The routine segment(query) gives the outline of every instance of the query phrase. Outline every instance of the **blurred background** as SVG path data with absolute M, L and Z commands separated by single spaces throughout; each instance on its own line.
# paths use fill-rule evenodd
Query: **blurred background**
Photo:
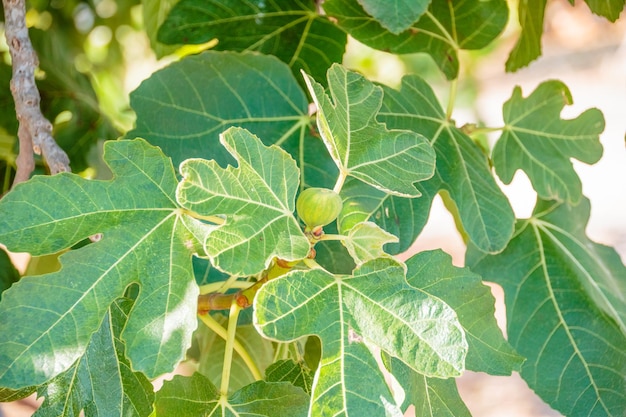
M 582 180 L 584 194 L 591 199 L 592 209 L 587 232 L 593 240 L 616 248 L 626 262 L 626 21 L 625 12 L 615 24 L 593 15 L 582 1 L 576 1 L 574 7 L 565 0 L 550 0 L 546 9 L 542 56 L 526 68 L 511 74 L 504 73 L 504 63 L 520 32 L 515 14 L 517 3 L 509 0 L 512 15 L 507 29 L 495 43 L 485 50 L 474 52 L 461 52 L 461 71 L 454 117 L 458 127 L 470 122 L 493 127 L 502 126 L 502 105 L 510 96 L 514 87 L 519 85 L 526 97 L 544 80 L 559 79 L 569 87 L 575 104 L 564 109 L 562 118 L 573 118 L 588 108 L 597 107 L 605 114 L 606 126 L 601 138 L 605 153 L 599 163 L 590 166 L 575 161 L 575 167 Z M 108 172 L 101 165 L 101 145 L 105 140 L 114 139 L 133 126 L 134 116 L 128 105 L 128 94 L 154 71 L 178 58 L 175 54 L 157 61 L 143 28 L 143 9 L 137 0 L 97 0 L 86 2 L 75 0 L 32 0 L 27 17 L 41 61 L 40 85 L 46 82 L 49 95 L 42 94 L 43 106 L 60 109 L 55 119 L 55 136 L 61 142 L 70 141 L 76 155 L 86 153 L 87 157 L 73 165 L 73 169 L 87 177 L 105 177 Z M 539 400 L 516 373 L 510 377 L 495 377 L 480 373 L 468 372 L 457 381 L 461 395 L 475 417 L 519 417 L 560 416 Z M 372 79 L 397 88 L 404 73 L 416 73 L 425 78 L 434 86 L 443 104 L 447 102 L 448 88 L 445 78 L 426 55 L 396 56 L 377 51 L 351 40 L 344 61 L 345 66 L 362 72 Z M 440 248 L 451 254 L 456 265 L 462 266 L 465 248 L 453 220 L 437 196 L 426 228 L 409 252 Z M 13 102 L 7 85 L 0 85 L 0 107 L 5 110 L 0 116 L 0 170 L 0 182 L 4 193 L 10 186 L 15 149 Z M 535 202 L 535 194 L 526 177 L 518 173 L 511 185 L 502 185 L 518 217 L 529 217 Z M 33 396 L 19 402 L 0 404 L 0 417 L 32 416 L 39 402 Z M 55 268 L 54 260 L 36 259 L 29 263 L 27 255 L 16 258 L 23 270 Z M 504 328 L 505 314 L 500 287 L 491 285 L 495 296 L 498 323 Z M 0 62 L 0 76 L 8 71 L 7 50 L 2 29 L 0 49 L 5 62 Z M 59 56 L 65 57 L 66 68 L 58 68 Z

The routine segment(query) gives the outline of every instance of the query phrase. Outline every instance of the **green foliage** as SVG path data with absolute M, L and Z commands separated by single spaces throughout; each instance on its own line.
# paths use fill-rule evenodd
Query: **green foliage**
M 514 90 L 511 99 L 504 104 L 503 113 L 505 124 L 504 132 L 493 149 L 493 162 L 497 173 L 504 183 L 510 183 L 516 170 L 523 169 L 532 183 L 538 195 L 544 199 L 565 200 L 576 205 L 582 197 L 582 185 L 569 159 L 575 158 L 589 164 L 597 162 L 602 154 L 602 146 L 599 140 L 599 135 L 604 129 L 604 119 L 599 109 L 590 109 L 573 120 L 560 120 L 560 113 L 564 106 L 572 102 L 571 96 L 566 86 L 557 81 L 549 81 L 542 84 L 527 98 L 522 98 L 520 87 Z
M 622 416 L 626 407 L 626 270 L 615 250 L 591 241 L 584 232 L 591 208 L 570 158 L 593 164 L 601 158 L 604 116 L 595 108 L 567 121 L 560 113 L 573 99 L 560 81 L 547 81 L 524 97 L 518 86 L 503 107 L 504 127 L 492 149 L 479 145 L 480 128 L 460 128 L 453 120 L 460 51 L 485 48 L 497 38 L 509 20 L 505 0 L 429 2 L 351 0 L 246 1 L 142 1 L 146 35 L 158 57 L 175 51 L 180 59 L 151 75 L 129 97 L 137 122 L 120 140 L 105 142 L 103 160 L 113 178 L 95 181 L 76 174 L 38 175 L 14 188 L 0 200 L 0 242 L 10 250 L 58 257 L 62 269 L 20 278 L 5 252 L 0 250 L 0 401 L 13 401 L 35 392 L 46 399 L 36 415 L 180 416 L 400 416 L 413 404 L 417 415 L 470 416 L 454 380 L 466 370 L 505 376 L 517 371 L 545 402 L 566 415 Z M 73 10 L 53 10 L 53 23 L 43 32 L 33 32 L 47 78 L 41 84 L 45 112 L 53 118 L 67 110 L 76 118 L 56 120 L 55 133 L 70 152 L 74 167 L 95 167 L 89 154 L 100 139 L 111 138 L 123 121 L 99 110 L 106 96 L 72 65 L 86 38 L 77 28 L 62 29 Z M 430 82 L 412 73 L 403 77 L 398 89 L 378 84 L 340 65 L 348 34 L 372 47 L 398 54 L 421 52 L 429 55 L 452 85 L 445 110 Z M 409 248 L 422 231 L 435 195 L 442 193 L 468 246 L 465 268 L 456 267 L 441 249 L 413 254 L 404 263 L 392 256 Z M 519 3 L 522 34 L 505 68 L 518 69 L 539 55 L 544 4 Z M 539 198 L 532 218 L 517 220 L 494 175 L 508 184 L 518 169 L 527 174 Z M 298 211 L 314 210 L 318 218 L 342 208 L 337 219 L 322 227 L 307 227 L 295 212 L 297 194 L 311 187 L 334 189 L 333 207 L 299 206 Z M 505 290 L 508 341 L 495 323 L 493 295 L 482 280 L 498 282 Z M 3 114 L 2 160 L 14 165 L 15 121 Z M 120 10 L 107 24 L 113 29 L 132 25 L 131 3 L 118 2 Z M 183 362 L 197 372 L 170 377 L 155 394 L 149 380 L 174 370 Z M 625 2 L 588 2 L 593 11 L 614 20 Z M 195 55 L 175 49 L 184 43 L 214 49 Z M 8 90 L 8 65 L 0 66 L 2 85 Z M 388 384 L 392 378 L 404 389 L 404 397 Z
M 468 255 L 468 264 L 484 277 L 502 285 L 506 296 L 509 341 L 518 352 L 527 358 L 520 372 L 528 384 L 557 409 L 568 415 L 587 415 L 610 416 L 623 414 L 626 402 L 626 353 L 622 347 L 626 345 L 625 318 L 626 270 L 614 250 L 592 242 L 585 236 L 584 231 L 589 215 L 589 204 L 586 199 L 576 206 L 539 199 L 532 217 L 517 223 L 515 236 L 501 254 L 489 256 L 472 249 Z

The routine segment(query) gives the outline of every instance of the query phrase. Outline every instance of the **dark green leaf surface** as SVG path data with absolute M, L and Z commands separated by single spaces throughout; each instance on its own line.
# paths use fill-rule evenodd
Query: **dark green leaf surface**
M 354 178 L 348 178 L 341 190 L 343 205 L 342 211 L 337 219 L 339 231 L 344 234 L 357 224 L 368 220 L 374 222 L 388 232 L 398 237 L 399 243 L 387 243 L 384 248 L 387 253 L 396 254 L 407 250 L 422 230 L 428 218 L 433 198 L 439 190 L 439 181 L 432 180 L 419 182 L 415 185 L 422 195 L 418 198 L 404 198 L 391 195 L 377 189 Z
M 255 325 L 266 337 L 282 341 L 290 341 L 309 334 L 318 335 L 322 341 L 322 357 L 313 386 L 311 415 L 317 416 L 341 413 L 352 415 L 384 416 L 386 408 L 394 404 L 382 374 L 364 342 L 376 345 L 389 354 L 400 359 L 413 369 L 427 375 L 441 377 L 457 376 L 463 371 L 467 345 L 463 331 L 453 310 L 442 301 L 406 284 L 403 267 L 394 260 L 382 258 L 368 262 L 355 270 L 352 277 L 336 277 L 322 270 L 296 271 L 267 283 L 257 294 L 255 301 Z M 368 384 L 363 384 L 363 375 L 368 375 Z
M 341 62 L 345 49 L 347 37 L 345 33 L 325 17 L 317 14 L 315 1 L 309 0 L 283 0 L 273 1 L 253 0 L 243 2 L 239 0 L 182 0 L 175 5 L 159 31 L 158 40 L 167 44 L 199 44 L 217 38 L 216 50 L 247 51 L 256 51 L 270 55 L 274 55 L 291 67 L 294 74 L 299 78 L 300 70 L 304 70 L 320 82 L 324 82 L 326 70 L 335 62 Z
M 136 128 L 128 133 L 126 137 L 141 137 L 162 148 L 165 154 L 171 157 L 175 166 L 186 159 L 196 157 L 215 160 L 220 163 L 233 162 L 232 156 L 219 144 L 219 134 L 232 125 L 246 128 L 259 137 L 267 144 L 286 141 L 292 137 L 299 138 L 303 135 L 309 120 L 307 99 L 287 66 L 273 57 L 250 53 L 244 54 L 225 52 L 206 52 L 199 55 L 187 57 L 155 73 L 131 94 L 131 106 L 137 114 Z
M 382 2 L 375 0 L 358 0 L 359 4 L 363 7 L 365 11 L 373 17 L 386 29 L 396 35 L 408 29 L 412 24 L 416 22 L 419 18 L 427 9 L 431 1 L 427 0 L 409 1 L 411 0 L 397 0 Z
M 266 369 L 266 380 L 269 382 L 288 382 L 303 389 L 308 394 L 310 394 L 312 389 L 313 376 L 308 368 L 304 363 L 296 362 L 290 359 L 276 361 Z
M 589 206 L 585 199 L 575 208 L 562 204 L 540 200 L 531 219 L 518 221 L 515 235 L 503 253 L 493 256 L 486 255 L 473 248 L 468 252 L 467 265 L 487 279 L 503 285 L 507 310 L 507 325 L 509 341 L 518 352 L 527 358 L 520 373 L 531 388 L 551 406 L 565 415 L 606 416 L 622 417 L 626 406 L 626 350 L 626 334 L 617 323 L 621 319 L 623 325 L 625 268 L 614 251 L 591 242 L 584 235 L 584 226 L 588 218 Z M 615 311 L 610 315 L 605 313 L 611 308 Z
M 589 109 L 573 120 L 562 120 L 559 115 L 566 104 L 572 104 L 571 96 L 567 87 L 559 81 L 547 81 L 538 86 L 532 94 L 524 99 L 520 87 L 515 88 L 511 98 L 504 104 L 503 113 L 505 124 L 504 130 L 493 150 L 493 161 L 496 172 L 505 184 L 509 184 L 518 168 L 525 171 L 538 194 L 542 199 L 564 200 L 576 205 L 582 197 L 582 184 L 573 168 L 570 158 L 574 158 L 589 164 L 597 162 L 602 154 L 602 146 L 599 140 L 599 135 L 604 129 L 604 117 L 598 109 Z
M 234 417 L 253 416 L 296 417 L 305 416 L 309 401 L 308 395 L 300 388 L 285 382 L 271 383 L 263 381 L 259 381 L 246 386 L 235 393 L 227 400 L 221 398 L 217 388 L 205 377 L 197 372 L 190 377 L 177 375 L 171 381 L 166 381 L 161 389 L 156 394 L 156 410 L 158 416 L 177 416 Z
M 415 416 L 426 417 L 472 417 L 460 396 L 458 392 L 455 379 L 451 378 L 446 379 L 434 378 L 430 378 L 422 374 L 416 372 L 397 359 L 384 356 L 383 359 L 387 368 L 395 377 L 404 389 L 406 396 L 401 409 L 406 410 L 411 403 L 415 408 Z
M 419 192 L 413 184 L 431 177 L 434 169 L 435 155 L 427 140 L 417 133 L 397 130 L 391 132 L 382 124 L 376 121 L 375 117 L 381 106 L 383 93 L 381 88 L 370 82 L 362 76 L 335 63 L 327 73 L 331 97 L 327 96 L 322 86 L 307 75 L 307 85 L 317 107 L 317 125 L 328 151 L 341 172 L 358 179 L 388 193 L 404 196 L 419 196 Z
M 385 87 L 384 103 L 378 118 L 390 128 L 407 129 L 420 133 L 429 139 L 437 154 L 436 173 L 433 178 L 420 184 L 429 191 L 426 195 L 432 198 L 440 188 L 447 190 L 458 208 L 463 227 L 473 242 L 482 250 L 488 252 L 498 252 L 505 247 L 513 231 L 514 215 L 509 203 L 492 176 L 487 159 L 481 150 L 468 136 L 446 119 L 445 115 L 431 87 L 421 78 L 412 75 L 403 77 L 401 91 Z M 423 213 L 416 212 L 416 223 L 422 223 Z M 430 206 L 430 202 L 416 200 L 422 206 Z
M 272 259 L 276 257 L 289 261 L 303 259 L 309 253 L 310 245 L 293 213 L 295 209 L 295 197 L 299 184 L 299 173 L 295 161 L 284 151 L 277 146 L 265 147 L 257 137 L 242 128 L 230 128 L 221 135 L 221 143 L 236 160 L 239 167 L 222 168 L 214 161 L 194 159 L 183 162 L 179 168 L 183 178 L 177 190 L 177 198 L 181 205 L 204 216 L 213 215 L 225 215 L 225 224 L 211 229 L 204 244 L 213 265 L 223 271 L 235 275 L 253 275 L 268 267 Z
M 467 268 L 460 268 L 453 266 L 451 256 L 440 250 L 419 252 L 407 260 L 407 280 L 409 284 L 433 296 L 441 299 L 454 309 L 465 332 L 469 347 L 466 363 L 466 368 L 470 370 L 488 373 L 492 375 L 510 375 L 512 371 L 518 371 L 524 359 L 507 343 L 497 325 L 495 318 L 495 301 L 488 287 L 482 284 L 480 277 L 472 272 Z
M 329 0 L 322 4 L 328 15 L 337 19 L 339 25 L 349 32 L 351 36 L 363 43 L 374 48 L 397 54 L 424 52 L 429 54 L 448 79 L 457 78 L 459 68 L 458 51 L 462 49 L 470 50 L 483 48 L 493 41 L 503 30 L 508 20 L 508 8 L 505 0 L 475 0 L 433 1 L 424 15 L 407 30 L 397 35 L 386 30 L 377 20 L 366 13 L 357 0 Z
M 521 28 L 521 33 L 519 38 L 506 61 L 505 68 L 507 72 L 513 72 L 526 66 L 541 55 L 541 39 L 543 32 L 544 14 L 547 0 L 529 0 L 519 2 L 518 7 L 518 17 Z
M 38 390 L 38 395 L 47 397 L 34 416 L 39 417 L 51 417 L 62 416 L 66 417 L 79 416 L 82 409 L 87 416 L 147 416 L 151 413 L 154 399 L 153 386 L 143 374 L 132 371 L 130 362 L 124 356 L 124 345 L 120 337 L 132 305 L 132 300 L 121 299 L 111 305 L 100 327 L 92 337 L 83 356 L 69 369 Z
M 89 181 L 72 174 L 38 177 L 17 186 L 0 201 L 0 211 L 7 213 L 0 218 L 0 240 L 13 251 L 27 251 L 37 255 L 56 252 L 97 233 L 104 233 L 100 241 L 61 255 L 61 271 L 40 276 L 25 277 L 5 292 L 0 308 L 0 385 L 15 388 L 43 383 L 69 368 L 84 353 L 92 335 L 99 327 L 111 303 L 123 294 L 129 285 L 136 282 L 142 288 L 122 335 L 126 345 L 126 353 L 136 370 L 153 377 L 169 371 L 183 358 L 196 325 L 196 306 L 198 290 L 193 277 L 190 252 L 184 243 L 195 238 L 183 223 L 194 225 L 193 221 L 180 213 L 175 202 L 176 178 L 170 160 L 143 140 L 108 142 L 105 146 L 105 160 L 115 175 L 111 181 Z M 33 204 L 46 195 L 46 204 L 38 207 Z

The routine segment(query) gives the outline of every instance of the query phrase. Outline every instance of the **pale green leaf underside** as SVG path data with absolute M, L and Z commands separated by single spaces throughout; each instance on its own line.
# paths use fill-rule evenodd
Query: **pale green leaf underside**
M 120 338 L 120 334 L 127 320 L 132 303 L 129 299 L 120 299 L 111 305 L 100 327 L 92 337 L 83 356 L 69 369 L 55 378 L 39 390 L 38 395 L 47 397 L 35 414 L 36 417 L 79 416 L 82 409 L 89 416 L 120 416 L 147 417 L 151 413 L 154 399 L 153 386 L 143 374 L 132 371 L 130 362 L 124 357 L 124 344 Z
M 569 158 L 574 158 L 589 164 L 597 162 L 602 154 L 602 146 L 598 138 L 604 127 L 604 118 L 598 109 L 587 110 L 576 118 L 571 120 L 561 120 L 560 114 L 565 104 L 571 104 L 570 93 L 566 86 L 559 81 L 547 81 L 538 86 L 530 96 L 523 98 L 520 87 L 515 88 L 511 98 L 504 104 L 503 111 L 505 126 L 503 133 L 493 149 L 493 161 L 496 172 L 506 185 L 511 182 L 516 171 L 521 168 L 528 176 L 540 198 L 567 201 L 575 205 L 582 198 L 582 185 Z
M 225 223 L 211 230 L 205 242 L 205 249 L 213 265 L 222 271 L 237 275 L 251 275 L 264 270 L 275 256 L 288 261 L 306 258 L 310 245 L 293 214 L 295 195 L 299 185 L 299 171 L 294 160 L 284 151 L 277 146 L 265 147 L 256 136 L 241 128 L 230 128 L 221 135 L 221 143 L 236 160 L 238 167 L 221 168 L 216 162 L 197 159 L 188 160 L 181 164 L 180 171 L 183 178 L 177 190 L 177 198 L 181 205 L 203 216 L 216 215 L 225 216 Z
M 12 250 L 42 254 L 58 251 L 96 233 L 103 233 L 102 240 L 61 256 L 62 269 L 55 273 L 22 279 L 3 295 L 7 297 L 0 305 L 0 385 L 14 388 L 43 383 L 69 368 L 84 352 L 93 332 L 97 330 L 111 303 L 123 294 L 130 283 L 139 283 L 141 291 L 122 336 L 126 344 L 126 353 L 135 368 L 152 377 L 169 371 L 182 359 L 196 325 L 195 306 L 198 290 L 192 274 L 191 254 L 183 243 L 193 237 L 182 223 L 174 201 L 176 178 L 170 161 L 157 149 L 140 140 L 105 143 L 105 159 L 116 177 L 110 181 L 89 181 L 72 174 L 37 177 L 17 187 L 0 201 L 0 210 L 7 214 L 0 219 L 0 240 Z M 42 194 L 47 196 L 47 204 L 36 208 L 33 202 L 40 201 Z M 54 294 L 54 297 L 33 297 L 33 294 Z
M 298 76 L 300 70 L 304 70 L 319 81 L 323 81 L 326 71 L 332 63 L 341 61 L 344 52 L 347 38 L 346 33 L 326 18 L 315 11 L 316 3 L 311 0 L 266 2 L 261 0 L 242 1 L 238 0 L 181 0 L 174 8 L 160 29 L 158 39 L 165 43 L 185 43 L 200 44 L 217 38 L 218 42 L 214 48 L 218 50 L 243 51 L 256 51 L 277 57 L 291 67 L 294 74 Z
M 244 387 L 229 397 L 227 401 L 222 400 L 216 387 L 204 376 L 195 373 L 189 377 L 178 375 L 171 380 L 165 382 L 163 386 L 156 394 L 156 410 L 158 416 L 194 416 L 217 417 L 269 416 L 282 417 L 305 417 L 309 398 L 303 390 L 288 383 L 258 381 Z
M 591 283 L 585 283 L 590 277 L 589 272 L 604 268 L 604 273 L 618 273 L 612 279 L 624 281 L 624 267 L 614 252 L 594 244 L 584 248 L 578 245 L 576 234 L 560 227 L 563 223 L 577 225 L 581 214 L 563 204 L 540 201 L 531 220 L 519 221 L 515 237 L 501 254 L 487 257 L 474 249 L 468 252 L 468 264 L 485 278 L 500 283 L 505 290 L 509 341 L 518 352 L 528 358 L 521 369 L 521 375 L 535 392 L 554 408 L 565 415 L 622 416 L 626 406 L 626 351 L 626 336 L 614 319 L 601 312 L 608 307 L 608 298 L 598 306 L 598 300 L 602 295 L 597 288 L 595 296 L 589 294 Z M 597 282 L 597 286 L 602 287 L 607 283 Z M 589 257 L 592 252 L 597 252 L 593 258 Z
M 384 27 L 388 30 L 396 35 L 408 29 L 412 24 L 418 20 L 428 7 L 431 1 L 427 0 L 412 1 L 410 0 L 396 0 L 385 2 L 381 2 L 377 0 L 358 0 L 362 7 Z
M 413 183 L 432 177 L 435 163 L 435 155 L 427 140 L 419 134 L 409 131 L 389 130 L 375 118 L 382 104 L 382 89 L 376 86 L 357 73 L 349 71 L 336 63 L 329 70 L 327 75 L 332 99 L 326 95 L 323 87 L 306 75 L 307 85 L 317 107 L 317 126 L 331 156 L 341 172 L 356 178 L 386 192 L 407 197 L 415 197 L 421 195 Z
M 206 326 L 201 326 L 194 334 L 199 355 L 197 359 L 197 371 L 205 376 L 216 386 L 221 386 L 222 371 L 224 364 L 225 340 Z M 236 339 L 247 351 L 261 372 L 272 362 L 274 351 L 273 343 L 261 336 L 251 324 L 237 326 Z M 230 394 L 255 381 L 256 379 L 240 355 L 235 352 L 232 359 L 230 377 L 228 386 Z M 219 323 L 226 327 L 226 318 L 219 318 Z
M 363 222 L 354 226 L 348 233 L 347 238 L 341 241 L 355 261 L 356 265 L 358 266 L 366 262 L 386 255 L 382 247 L 387 243 L 399 241 L 397 237 L 385 231 L 373 222 Z
M 271 281 L 260 290 L 255 300 L 255 325 L 265 336 L 282 341 L 290 341 L 308 334 L 317 334 L 322 340 L 322 358 L 313 387 L 312 415 L 326 415 L 341 412 L 356 415 L 385 416 L 385 402 L 393 403 L 384 379 L 364 342 L 376 345 L 393 356 L 398 357 L 410 367 L 427 375 L 442 377 L 457 376 L 462 372 L 467 351 L 467 342 L 453 310 L 440 300 L 405 284 L 403 266 L 390 259 L 383 258 L 368 262 L 354 271 L 353 277 L 336 277 L 322 270 L 297 271 Z M 362 384 L 362 375 L 369 375 L 367 384 Z M 378 398 L 386 399 L 372 402 L 370 398 Z
M 400 91 L 385 87 L 384 104 L 377 118 L 391 128 L 408 129 L 420 133 L 430 140 L 437 156 L 435 177 L 420 184 L 429 191 L 428 195 L 432 198 L 439 189 L 447 190 L 457 206 L 463 226 L 472 241 L 484 252 L 498 252 L 505 247 L 513 231 L 514 215 L 509 202 L 495 182 L 486 157 L 477 145 L 464 133 L 448 121 L 431 87 L 422 79 L 414 75 L 404 76 Z

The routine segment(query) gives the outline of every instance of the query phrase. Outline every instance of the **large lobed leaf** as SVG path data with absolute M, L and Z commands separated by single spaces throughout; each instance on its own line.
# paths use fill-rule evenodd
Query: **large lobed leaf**
M 381 416 L 395 404 L 377 364 L 367 346 L 373 344 L 389 354 L 400 359 L 415 371 L 434 377 L 457 376 L 463 371 L 467 345 L 463 331 L 453 310 L 441 300 L 406 284 L 403 267 L 392 259 L 382 258 L 370 261 L 355 269 L 352 276 L 334 276 L 321 269 L 293 272 L 269 282 L 257 293 L 254 306 L 254 319 L 256 327 L 267 337 L 282 341 L 292 341 L 304 335 L 316 334 L 322 339 L 322 358 L 313 383 L 310 415 L 318 416 L 335 414 Z M 362 375 L 368 375 L 368 384 L 363 384 Z
M 626 406 L 626 351 L 626 331 L 624 324 L 626 305 L 626 269 L 614 250 L 591 242 L 583 233 L 589 214 L 589 202 L 584 198 L 578 206 L 572 207 L 564 203 L 539 200 L 532 218 L 518 221 L 515 236 L 501 254 L 489 256 L 471 247 L 467 257 L 467 264 L 484 277 L 502 285 L 506 294 L 508 340 L 518 352 L 528 358 L 521 370 L 522 376 L 533 390 L 554 408 L 567 415 L 622 416 Z
M 323 87 L 306 75 L 307 85 L 317 107 L 317 125 L 329 153 L 342 173 L 358 179 L 388 193 L 408 197 L 420 196 L 419 190 L 412 184 L 429 178 L 433 175 L 435 155 L 427 140 L 418 133 L 407 131 L 389 130 L 382 124 L 376 121 L 376 115 L 381 106 L 383 93 L 381 88 L 373 84 L 360 75 L 335 64 L 329 70 L 327 75 L 331 97 L 327 96 Z
M 155 73 L 141 84 L 131 95 L 131 106 L 137 114 L 136 127 L 126 137 L 143 137 L 151 143 L 160 146 L 166 155 L 170 156 L 176 166 L 187 158 L 199 158 L 212 159 L 221 164 L 234 163 L 233 159 L 226 149 L 219 145 L 219 134 L 231 126 L 243 127 L 255 134 L 266 144 L 278 143 L 296 158 L 302 171 L 303 182 L 310 186 L 332 186 L 336 178 L 336 168 L 326 153 L 322 141 L 310 134 L 307 99 L 287 65 L 275 58 L 254 53 L 213 52 L 209 51 L 196 56 L 189 56 Z
M 428 192 L 414 203 L 417 209 L 412 210 L 415 237 L 422 228 L 433 198 L 441 188 L 448 191 L 458 210 L 464 228 L 472 242 L 485 252 L 497 252 L 502 250 L 506 245 L 513 232 L 514 215 L 509 202 L 496 183 L 491 173 L 488 160 L 479 147 L 466 134 L 456 127 L 448 120 L 431 87 L 422 79 L 414 75 L 404 76 L 400 91 L 384 87 L 385 94 L 382 108 L 377 118 L 391 128 L 398 129 L 408 129 L 420 133 L 429 139 L 437 155 L 435 176 L 419 185 Z M 367 195 L 364 189 L 360 194 Z
M 273 1 L 255 0 L 246 1 L 234 0 L 182 0 L 175 5 L 159 30 L 158 40 L 166 44 L 199 44 L 217 38 L 216 50 L 247 51 L 255 51 L 275 56 L 290 66 L 294 74 L 299 75 L 300 70 L 304 70 L 322 83 L 326 72 L 332 63 L 341 61 L 344 53 L 347 37 L 344 31 L 316 12 L 316 3 L 311 0 L 277 0 Z
M 582 196 L 582 183 L 571 165 L 570 157 L 589 164 L 597 162 L 602 154 L 602 146 L 598 138 L 604 127 L 604 119 L 599 109 L 590 109 L 572 120 L 560 120 L 560 113 L 565 105 L 573 103 L 570 93 L 564 84 L 558 81 L 547 81 L 538 86 L 530 96 L 523 98 L 520 87 L 515 88 L 511 98 L 504 104 L 503 111 L 505 125 L 503 133 L 493 149 L 493 163 L 497 174 L 505 184 L 510 184 L 517 169 L 524 169 L 540 198 L 557 200 L 577 204 Z
M 258 381 L 243 387 L 227 399 L 221 397 L 216 387 L 205 377 L 197 372 L 189 377 L 178 375 L 171 380 L 165 382 L 162 388 L 156 394 L 156 407 L 157 415 L 172 416 L 240 417 L 249 416 L 296 417 L 305 416 L 310 397 L 300 388 L 285 382 L 272 382 Z
M 449 80 L 458 77 L 459 65 L 458 52 L 462 49 L 481 49 L 493 41 L 503 31 L 508 19 L 508 8 L 505 0 L 458 0 L 450 1 L 436 0 L 432 1 L 427 11 L 408 29 L 398 34 L 393 33 L 384 28 L 378 20 L 367 13 L 361 5 L 363 0 L 330 0 L 324 2 L 323 6 L 328 15 L 337 19 L 339 25 L 357 40 L 371 47 L 393 53 L 402 54 L 421 52 L 428 53 Z M 419 2 L 413 2 L 413 7 Z M 412 13 L 406 13 L 407 17 Z
M 225 223 L 212 229 L 206 236 L 204 247 L 214 266 L 223 271 L 235 275 L 253 275 L 268 267 L 271 260 L 276 257 L 289 261 L 303 259 L 309 254 L 310 245 L 293 213 L 295 209 L 295 197 L 299 184 L 299 173 L 295 161 L 284 151 L 277 146 L 265 147 L 258 138 L 246 130 L 232 127 L 221 135 L 221 143 L 236 160 L 239 167 L 222 168 L 214 161 L 191 159 L 181 163 L 180 170 L 183 177 L 177 189 L 177 198 L 181 205 L 203 216 L 216 215 L 225 215 Z
M 132 299 L 119 299 L 111 305 L 100 327 L 92 337 L 83 356 L 70 368 L 39 389 L 38 394 L 47 398 L 34 415 L 38 417 L 79 416 L 82 409 L 89 416 L 129 416 L 146 417 L 152 413 L 154 398 L 153 387 L 149 380 L 141 373 L 132 371 L 130 363 L 124 355 L 124 345 L 120 337 L 132 305 Z
M 193 240 L 193 235 L 183 223 L 194 224 L 176 207 L 175 192 L 177 182 L 171 162 L 157 149 L 140 140 L 109 142 L 105 145 L 105 160 L 116 177 L 109 181 L 89 181 L 72 174 L 62 174 L 51 177 L 36 177 L 17 186 L 0 201 L 0 240 L 12 251 L 27 251 L 35 255 L 57 252 L 97 233 L 104 234 L 100 241 L 60 256 L 62 269 L 54 273 L 23 278 L 4 293 L 0 309 L 0 385 L 15 388 L 44 383 L 70 367 L 83 354 L 114 300 L 123 295 L 129 285 L 139 283 L 140 292 L 122 335 L 126 345 L 126 354 L 136 370 L 153 377 L 169 371 L 183 358 L 197 323 L 195 318 L 198 290 L 193 277 L 190 251 L 184 243 Z M 45 205 L 39 204 L 42 194 L 48 199 Z

